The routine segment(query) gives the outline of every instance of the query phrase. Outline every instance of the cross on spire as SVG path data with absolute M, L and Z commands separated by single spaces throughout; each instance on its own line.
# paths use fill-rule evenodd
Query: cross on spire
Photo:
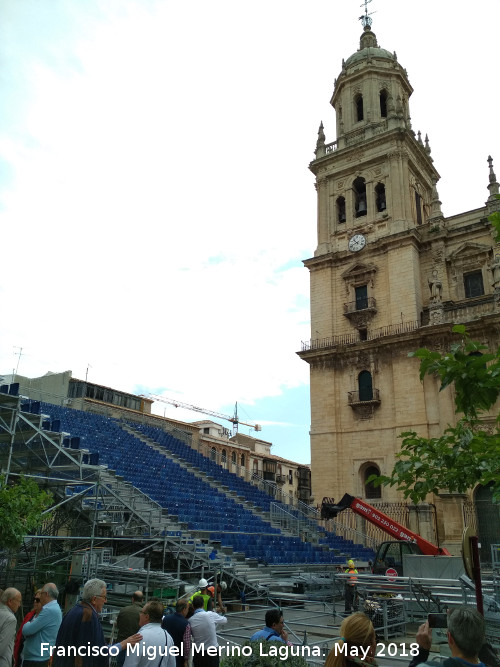
M 370 17 L 374 12 L 368 13 L 367 8 L 368 3 L 369 3 L 373 0 L 364 0 L 363 4 L 359 6 L 363 7 L 364 5 L 364 15 L 360 16 L 359 19 L 361 21 L 364 28 L 370 28 L 372 23 L 372 19 Z

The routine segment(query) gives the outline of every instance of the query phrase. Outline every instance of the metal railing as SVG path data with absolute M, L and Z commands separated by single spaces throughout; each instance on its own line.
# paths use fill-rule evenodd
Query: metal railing
M 411 321 L 409 322 L 404 322 L 366 331 L 366 339 L 361 340 L 359 332 L 351 333 L 338 336 L 333 336 L 308 340 L 310 341 L 302 341 L 301 346 L 301 351 L 318 350 L 332 347 L 349 345 L 377 339 L 388 336 L 397 335 L 414 331 L 421 327 L 418 321 Z
M 379 389 L 373 388 L 371 392 L 371 396 L 369 397 L 369 392 L 365 390 L 360 396 L 361 392 L 357 390 L 348 392 L 348 405 L 354 405 L 364 403 L 371 403 L 375 402 L 380 403 L 380 394 Z
M 212 449 L 212 445 L 202 442 L 199 443 L 198 451 L 205 457 L 216 463 L 226 470 L 235 474 L 258 488 L 277 501 L 297 507 L 305 504 L 297 499 L 293 494 L 283 490 L 274 482 L 262 478 L 261 473 L 240 465 L 229 460 L 228 456 L 224 457 L 221 452 Z M 229 441 L 227 445 L 232 445 Z
M 281 529 L 287 530 L 300 537 L 309 541 L 315 541 L 310 538 L 315 535 L 317 541 L 320 536 L 317 522 L 303 513 L 299 511 L 292 513 L 276 503 L 271 503 L 270 508 L 270 513 L 271 523 Z
M 371 523 L 360 517 L 349 508 L 342 512 L 334 519 L 329 520 L 323 523 L 326 529 L 345 539 L 349 539 L 375 550 L 378 544 L 387 539 L 387 533 L 380 527 Z M 372 502 L 372 505 L 389 516 L 397 521 L 405 527 L 409 528 L 409 518 L 410 512 L 409 507 L 406 503 L 398 502 L 391 503 L 383 502 Z
M 365 310 L 370 309 L 376 309 L 376 301 L 374 297 L 364 297 L 351 302 L 344 303 L 344 313 L 348 314 Z

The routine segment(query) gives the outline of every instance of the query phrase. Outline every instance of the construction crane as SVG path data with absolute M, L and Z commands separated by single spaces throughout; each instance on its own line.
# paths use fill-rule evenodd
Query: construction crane
M 171 399 L 166 397 L 150 394 L 146 397 L 152 400 L 166 403 L 178 407 L 194 411 L 221 419 L 227 420 L 233 424 L 233 434 L 238 432 L 238 425 L 241 424 L 249 427 L 258 432 L 262 430 L 262 426 L 258 424 L 250 422 L 243 422 L 238 418 L 237 405 L 237 401 L 235 404 L 235 409 L 233 417 L 227 415 L 182 402 L 175 399 Z

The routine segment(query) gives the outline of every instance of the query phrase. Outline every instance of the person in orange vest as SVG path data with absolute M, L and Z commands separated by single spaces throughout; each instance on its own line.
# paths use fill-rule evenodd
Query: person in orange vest
M 217 611 L 222 614 L 226 613 L 226 608 L 222 601 L 222 591 L 225 591 L 227 588 L 227 582 L 222 581 L 217 584 L 217 588 L 216 605 Z M 215 588 L 213 584 L 208 586 L 207 590 L 211 596 L 213 602 L 215 597 Z
M 355 567 L 354 561 L 351 558 L 348 562 L 348 567 L 345 571 L 345 573 L 351 575 L 346 579 L 345 590 L 345 613 L 351 613 L 357 606 L 355 602 L 356 584 L 358 571 Z

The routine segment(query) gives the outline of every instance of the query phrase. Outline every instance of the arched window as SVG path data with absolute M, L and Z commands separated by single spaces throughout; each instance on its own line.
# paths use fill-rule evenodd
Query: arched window
M 221 455 L 221 463 L 224 464 L 226 463 L 227 459 L 227 453 L 225 449 L 223 449 Z
M 365 371 L 361 371 L 358 377 L 358 383 L 359 401 L 369 401 L 373 400 L 373 395 L 372 376 L 369 371 L 363 370 Z
M 380 91 L 380 97 L 379 95 L 380 103 L 380 111 L 381 117 L 387 117 L 387 104 L 388 94 L 386 90 L 385 89 Z
M 244 467 L 245 465 L 245 455 L 243 454 L 241 454 L 240 463 L 241 467 Z
M 355 109 L 355 115 L 356 119 L 358 122 L 363 120 L 364 116 L 363 103 L 363 98 L 361 94 L 357 94 L 354 99 Z
M 386 210 L 386 204 L 385 185 L 382 183 L 378 183 L 375 188 L 375 196 L 377 211 L 380 212 Z
M 215 447 L 212 447 L 211 450 L 210 459 L 211 461 L 215 461 L 216 459 L 216 455 L 217 453 Z
M 372 482 L 367 482 L 367 481 L 371 475 L 375 475 L 380 476 L 380 469 L 374 464 L 366 466 L 363 472 L 363 476 L 364 494 L 367 499 L 381 499 L 381 486 L 376 487 Z
M 253 464 L 253 469 L 254 473 L 257 473 L 258 471 L 258 460 L 256 459 L 254 459 Z
M 366 187 L 365 178 L 359 177 L 354 180 L 353 185 L 354 194 L 355 212 L 355 218 L 367 215 L 367 212 Z
M 346 219 L 346 213 L 345 198 L 341 196 L 337 198 L 336 202 L 337 212 L 337 219 L 339 223 L 345 223 Z
M 233 451 L 231 455 L 231 461 L 233 465 L 236 465 L 237 459 L 236 454 L 237 453 Z

